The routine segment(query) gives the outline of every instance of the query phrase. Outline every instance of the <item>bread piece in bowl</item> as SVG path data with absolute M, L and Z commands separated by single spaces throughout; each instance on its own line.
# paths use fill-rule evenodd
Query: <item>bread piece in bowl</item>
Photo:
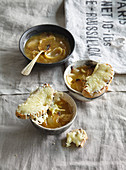
M 82 128 L 80 129 L 76 129 L 72 131 L 67 134 L 67 140 L 66 147 L 72 146 L 71 145 L 71 143 L 74 143 L 77 147 L 81 146 L 79 147 L 83 147 L 85 143 L 88 138 L 86 133 Z
M 30 119 L 42 116 L 46 113 L 49 107 L 52 102 L 54 94 L 54 89 L 48 84 L 46 84 L 38 88 L 33 92 L 30 95 L 25 102 L 19 105 L 16 111 L 16 115 L 18 118 L 25 119 L 29 119 L 30 117 Z
M 82 95 L 88 98 L 93 98 L 99 96 L 108 90 L 108 87 L 110 83 L 111 83 L 113 78 L 114 72 L 111 65 L 104 63 L 105 64 L 100 64 L 98 63 L 95 68 L 93 72 L 90 76 L 86 77 L 86 82 L 84 86 L 82 91 Z
M 112 66 L 109 64 L 104 63 L 100 63 L 90 60 L 80 60 L 73 63 L 67 67 L 64 73 L 64 80 L 67 87 L 72 95 L 79 100 L 84 101 L 91 101 L 99 97 L 107 91 L 110 84 L 111 83 L 114 76 L 114 72 Z

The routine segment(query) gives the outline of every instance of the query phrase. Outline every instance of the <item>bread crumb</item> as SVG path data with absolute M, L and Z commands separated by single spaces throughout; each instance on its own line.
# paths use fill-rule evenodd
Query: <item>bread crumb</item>
M 66 147 L 72 146 L 71 145 L 71 143 L 74 143 L 77 147 L 81 146 L 79 147 L 83 147 L 85 143 L 88 138 L 86 133 L 87 132 L 82 129 L 82 128 L 80 129 L 76 129 L 72 131 L 67 134 L 67 140 Z

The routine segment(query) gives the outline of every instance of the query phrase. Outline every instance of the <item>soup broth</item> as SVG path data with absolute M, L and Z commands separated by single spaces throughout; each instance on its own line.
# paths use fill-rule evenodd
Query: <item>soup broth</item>
M 37 61 L 39 63 L 54 63 L 59 61 L 65 58 L 69 55 L 70 51 L 70 46 L 68 40 L 62 35 L 57 34 L 53 33 L 43 32 L 45 33 L 38 34 L 31 37 L 26 43 L 26 44 L 24 48 L 25 55 L 30 59 L 34 59 L 37 54 L 41 51 L 43 51 L 43 52 L 39 57 Z
M 96 66 L 87 66 L 85 65 L 80 67 L 74 68 L 76 67 L 71 67 L 71 72 L 68 76 L 67 74 L 67 80 L 68 84 L 72 87 L 71 88 L 77 91 L 82 92 L 83 88 L 85 85 L 86 81 L 86 77 L 90 76 L 93 72 L 95 67 Z
M 42 123 L 42 127 L 43 126 L 47 128 L 57 128 L 63 126 L 68 123 L 69 123 L 73 116 L 72 111 L 72 109 L 68 103 L 62 99 L 59 100 L 61 101 L 56 101 L 52 107 L 50 107 L 47 113 L 48 115 L 48 117 L 45 122 Z

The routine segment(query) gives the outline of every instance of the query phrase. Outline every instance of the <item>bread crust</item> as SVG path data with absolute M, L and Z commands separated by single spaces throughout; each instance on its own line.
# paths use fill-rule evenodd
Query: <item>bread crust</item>
M 106 85 L 104 88 L 103 88 L 98 92 L 94 92 L 92 95 L 84 89 L 83 88 L 82 94 L 84 97 L 89 98 L 94 98 L 99 96 L 106 92 L 107 92 L 108 88 Z
M 33 119 L 34 117 L 34 115 L 32 113 L 28 114 L 24 115 L 26 114 L 23 114 L 19 113 L 16 109 L 16 113 L 15 113 L 18 118 L 23 119 Z M 36 113 L 36 116 L 39 117 L 43 115 L 44 113 L 44 111 Z

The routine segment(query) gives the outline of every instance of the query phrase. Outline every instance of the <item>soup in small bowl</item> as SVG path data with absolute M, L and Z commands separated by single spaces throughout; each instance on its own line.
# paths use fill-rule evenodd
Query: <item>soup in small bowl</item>
M 89 60 L 80 60 L 73 63 L 67 67 L 64 73 L 64 80 L 67 87 L 72 95 L 79 100 L 84 101 L 91 101 L 103 95 L 108 89 L 108 87 L 112 81 L 114 74 L 114 73 L 113 69 L 111 65 L 106 63 L 99 63 L 95 61 Z
M 37 88 L 37 89 L 30 93 L 29 97 L 21 104 L 19 104 L 16 110 L 16 116 L 21 119 L 30 119 L 34 126 L 38 128 L 39 128 L 40 131 L 47 134 L 58 134 L 64 131 L 69 128 L 75 119 L 77 114 L 76 111 L 77 107 L 76 104 L 72 98 L 68 94 L 63 92 L 59 92 L 53 89 L 51 85 L 47 84 L 42 84 L 42 85 Z
M 41 123 L 39 123 L 39 118 L 36 122 L 36 119 L 31 119 L 32 124 L 37 128 L 43 133 L 52 135 L 56 135 L 61 133 L 68 129 L 71 126 L 75 119 L 77 114 L 76 112 L 77 108 L 76 104 L 72 98 L 66 93 L 61 92 L 57 92 L 54 97 L 54 101 L 52 105 L 53 106 L 50 106 L 46 114 L 45 115 L 44 121 Z M 41 117 L 40 118 L 41 120 Z

